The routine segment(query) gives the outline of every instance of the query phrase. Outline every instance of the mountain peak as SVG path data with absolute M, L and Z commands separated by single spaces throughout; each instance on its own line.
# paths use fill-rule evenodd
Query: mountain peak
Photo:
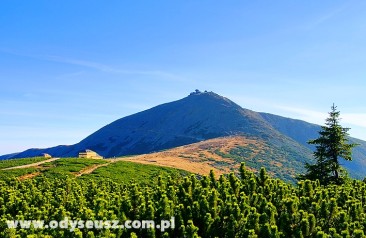
M 147 153 L 160 150 L 197 142 L 208 139 L 232 135 L 244 134 L 248 136 L 267 137 L 264 132 L 273 133 L 269 125 L 262 119 L 258 113 L 242 108 L 230 100 L 213 92 L 195 90 L 188 96 L 179 100 L 163 104 L 135 114 L 119 119 L 100 129 L 84 139 L 80 142 L 74 145 L 57 149 L 53 148 L 43 150 L 54 156 L 64 157 L 77 155 L 79 151 L 87 148 L 92 150 L 105 157 L 109 157 Z M 38 151 L 33 151 L 26 151 L 33 153 Z
M 203 92 L 197 89 L 193 92 L 191 92 L 187 98 L 192 100 L 191 102 L 201 106 L 207 106 L 207 104 L 201 105 L 202 103 L 206 103 L 215 105 L 216 106 L 223 105 L 227 107 L 232 107 L 235 109 L 242 109 L 241 107 L 229 99 L 214 92 L 205 90 Z
M 159 105 L 141 112 L 119 119 L 103 127 L 76 144 L 68 146 L 60 146 L 44 149 L 32 149 L 19 153 L 5 156 L 0 158 L 16 158 L 37 156 L 42 153 L 46 153 L 56 157 L 76 157 L 81 150 L 90 149 L 105 157 L 116 157 L 125 155 L 142 154 L 163 150 L 215 138 L 230 136 L 245 136 L 246 138 L 265 142 L 270 150 L 283 150 L 283 157 L 291 161 L 295 158 L 302 160 L 311 157 L 311 151 L 306 142 L 318 135 L 318 126 L 303 122 L 268 114 L 255 112 L 241 107 L 227 98 L 213 92 L 196 90 L 183 99 Z M 364 142 L 364 146 L 355 152 L 360 159 L 365 154 L 366 142 Z M 259 157 L 268 157 L 272 153 L 257 151 Z M 365 162 L 359 160 L 353 169 L 362 168 Z M 359 173 L 365 175 L 365 171 Z
M 190 97 L 201 96 L 201 97 L 204 96 L 208 97 L 209 96 L 219 98 L 224 98 L 224 97 L 218 94 L 211 91 L 206 91 L 208 90 L 202 91 L 201 91 L 197 89 L 196 90 L 190 93 L 189 95 Z

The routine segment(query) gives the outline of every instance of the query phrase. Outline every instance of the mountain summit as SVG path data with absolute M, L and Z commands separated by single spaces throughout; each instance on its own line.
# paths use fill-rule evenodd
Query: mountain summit
M 306 144 L 307 140 L 316 138 L 319 126 L 301 121 L 264 113 L 260 113 L 245 109 L 228 99 L 213 92 L 201 92 L 197 90 L 188 96 L 179 100 L 157 106 L 152 108 L 117 120 L 103 127 L 76 144 L 68 146 L 60 146 L 44 149 L 30 149 L 23 152 L 1 157 L 4 158 L 16 158 L 37 156 L 42 153 L 47 153 L 59 157 L 76 157 L 81 150 L 90 149 L 105 157 L 113 157 L 149 153 L 219 137 L 235 135 L 263 141 L 275 150 L 277 150 L 290 160 L 295 160 L 302 163 L 311 159 L 311 148 Z M 366 141 L 364 150 L 358 150 L 358 155 L 365 155 Z
M 80 142 L 77 146 L 94 149 L 106 157 L 146 153 L 192 143 L 212 138 L 230 135 L 240 133 L 256 136 L 266 136 L 262 131 L 271 130 L 270 125 L 256 113 L 242 108 L 228 99 L 211 92 L 196 92 L 191 94 L 187 97 L 177 101 L 161 105 L 150 109 L 118 120 L 100 129 Z
M 54 156 L 68 157 L 69 156 L 77 156 L 78 152 L 85 149 L 90 149 L 105 157 L 110 157 L 153 152 L 178 146 L 197 142 L 208 139 L 225 136 L 242 134 L 248 136 L 262 138 L 275 137 L 277 132 L 259 113 L 245 109 L 228 99 L 213 92 L 201 92 L 197 90 L 188 96 L 180 100 L 160 105 L 152 108 L 117 120 L 105 126 L 87 137 L 75 145 L 67 146 L 61 146 L 45 149 L 31 149 L 17 154 L 12 157 L 21 157 L 34 156 L 41 153 L 48 153 Z

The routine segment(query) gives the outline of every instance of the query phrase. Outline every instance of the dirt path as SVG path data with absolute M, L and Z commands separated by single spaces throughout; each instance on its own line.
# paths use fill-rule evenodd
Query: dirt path
M 18 177 L 19 180 L 23 181 L 23 180 L 32 178 L 37 176 L 41 174 L 41 172 L 33 172 L 35 173 L 26 174 Z
M 106 159 L 104 160 L 108 162 L 104 164 L 99 164 L 90 166 L 79 171 L 80 172 L 75 173 L 76 178 L 77 177 L 81 176 L 85 174 L 89 174 L 93 172 L 95 170 L 101 167 L 107 166 L 113 163 L 120 161 L 126 161 L 126 158 L 118 158 L 114 159 Z
M 19 166 L 12 167 L 1 169 L 4 170 L 20 169 L 25 168 L 36 167 L 42 164 L 54 161 L 60 159 L 58 158 L 53 158 L 49 159 L 42 161 L 30 164 L 23 165 Z
M 85 168 L 76 173 L 75 174 L 76 178 L 77 177 L 81 176 L 85 174 L 89 174 L 93 172 L 95 170 L 101 167 L 107 166 L 113 162 L 107 162 L 109 163 L 101 164 L 93 165 Z

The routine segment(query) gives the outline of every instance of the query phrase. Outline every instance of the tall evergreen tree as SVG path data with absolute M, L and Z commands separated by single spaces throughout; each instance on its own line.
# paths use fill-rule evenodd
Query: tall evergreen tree
M 320 183 L 324 185 L 332 183 L 336 184 L 340 184 L 343 182 L 343 178 L 341 174 L 343 170 L 338 159 L 344 159 L 350 161 L 352 160 L 352 148 L 358 144 L 349 143 L 348 138 L 348 132 L 350 128 L 345 128 L 340 125 L 340 113 L 335 105 L 333 104 L 329 113 L 329 116 L 326 120 L 325 125 L 321 127 L 321 131 L 319 133 L 319 138 L 307 142 L 316 146 L 314 156 L 316 160 L 316 164 L 306 164 L 307 174 L 299 176 L 299 179 L 307 179 L 314 180 L 319 179 Z

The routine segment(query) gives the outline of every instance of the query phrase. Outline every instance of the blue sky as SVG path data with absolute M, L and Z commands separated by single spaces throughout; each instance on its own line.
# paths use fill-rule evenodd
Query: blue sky
M 101 127 L 117 119 L 159 104 L 180 99 L 195 89 L 213 91 L 231 99 L 243 107 L 257 111 L 262 111 L 322 124 L 333 102 L 337 105 L 343 119 L 342 124 L 351 128 L 350 135 L 366 140 L 366 107 L 365 103 L 366 81 L 366 2 L 329 0 L 315 1 L 198 1 L 194 0 L 176 1 L 27 1 L 5 0 L 1 2 L 0 15 L 0 154 L 10 153 L 33 147 L 38 148 L 75 143 Z

